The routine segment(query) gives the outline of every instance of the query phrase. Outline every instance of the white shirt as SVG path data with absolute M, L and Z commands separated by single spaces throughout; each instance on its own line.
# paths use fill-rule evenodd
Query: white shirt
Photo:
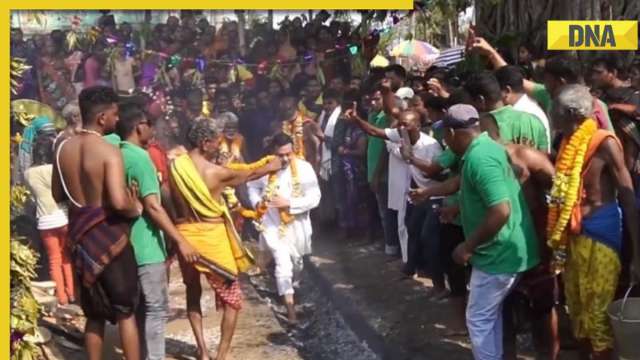
M 312 229 L 309 214 L 311 210 L 319 205 L 321 195 L 315 171 L 309 163 L 298 158 L 296 162 L 302 195 L 301 197 L 292 197 L 292 179 L 290 166 L 281 171 L 277 174 L 278 180 L 277 194 L 290 200 L 290 207 L 289 212 L 296 218 L 289 226 L 287 239 L 290 240 L 292 252 L 296 251 L 299 256 L 311 253 L 311 241 Z M 263 218 L 261 224 L 265 230 L 260 235 L 268 240 L 278 240 L 280 220 L 278 209 L 269 208 Z M 261 201 L 266 187 L 269 175 L 247 183 L 250 202 L 254 205 Z
M 537 117 L 543 124 L 545 128 L 546 132 L 548 146 L 548 150 L 550 150 L 551 141 L 550 132 L 550 126 L 548 118 L 545 113 L 537 103 L 526 94 L 523 94 L 517 102 L 512 106 L 516 110 L 522 111 L 533 115 Z
M 442 151 L 440 144 L 432 137 L 420 131 L 420 135 L 416 143 L 411 146 L 415 157 L 429 162 L 434 161 L 439 156 Z M 426 177 L 420 169 L 414 166 L 410 166 L 410 172 L 413 179 L 418 186 L 425 187 L 429 185 L 433 180 Z M 400 132 L 396 129 L 385 129 L 385 133 L 389 140 L 395 143 L 399 144 L 403 141 Z
M 387 149 L 389 153 L 388 172 L 388 208 L 399 211 L 405 207 L 410 186 L 411 175 L 409 166 L 402 157 L 400 151 L 400 144 L 392 141 L 385 141 Z

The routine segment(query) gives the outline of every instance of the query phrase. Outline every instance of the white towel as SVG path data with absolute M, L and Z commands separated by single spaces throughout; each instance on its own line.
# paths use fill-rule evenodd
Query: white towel
M 321 161 L 320 176 L 323 180 L 328 181 L 331 174 L 331 160 L 332 156 L 331 151 L 327 145 L 327 143 L 323 141 L 322 146 L 322 156 Z M 341 112 L 341 108 L 339 105 L 331 114 L 329 118 L 325 127 L 324 132 L 325 137 L 333 138 L 335 126 L 337 122 L 339 116 Z M 324 109 L 319 116 L 319 123 L 322 124 L 326 115 Z

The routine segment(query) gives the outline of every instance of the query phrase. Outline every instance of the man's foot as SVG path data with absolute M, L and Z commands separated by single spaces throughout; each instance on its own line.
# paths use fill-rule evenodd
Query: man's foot
M 200 360 L 211 360 L 212 358 L 211 354 L 207 351 L 202 351 L 204 352 L 198 351 L 197 355 L 197 359 Z
M 434 302 L 441 302 L 446 301 L 446 300 L 450 293 L 446 288 L 442 289 L 436 289 L 433 294 L 430 300 Z

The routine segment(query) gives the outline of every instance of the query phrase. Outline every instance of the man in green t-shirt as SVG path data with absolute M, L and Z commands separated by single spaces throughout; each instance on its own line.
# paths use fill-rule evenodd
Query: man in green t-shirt
M 544 84 L 538 83 L 528 80 L 524 80 L 523 84 L 525 92 L 531 97 L 539 103 L 542 108 L 546 111 L 548 117 L 551 118 L 551 112 L 552 98 L 556 96 L 565 85 L 576 84 L 580 83 L 582 71 L 579 60 L 573 57 L 560 55 L 551 58 L 546 61 L 543 74 L 544 78 Z M 494 69 L 498 69 L 508 65 L 496 49 L 489 44 L 486 40 L 480 37 L 474 37 L 474 41 L 471 47 L 473 51 L 478 53 L 487 57 Z M 594 107 L 593 116 L 601 129 L 613 130 L 613 128 L 607 106 L 604 102 L 593 96 L 593 101 Z
M 397 244 L 397 226 L 393 226 L 393 215 L 391 211 L 388 207 L 388 186 L 387 182 L 388 170 L 388 159 L 389 155 L 384 140 L 373 136 L 368 136 L 367 153 L 367 178 L 371 189 L 375 196 L 377 204 L 379 218 L 382 225 L 385 245 Z M 389 117 L 383 109 L 383 95 L 379 87 L 375 87 L 370 96 L 371 105 L 368 118 L 368 122 L 374 126 L 383 129 L 389 127 L 390 123 Z
M 469 105 L 460 104 L 451 107 L 443 123 L 445 131 L 445 141 L 454 153 L 461 157 L 461 170 L 459 200 L 461 221 L 466 240 L 455 248 L 453 255 L 454 260 L 461 264 L 470 263 L 472 267 L 469 298 L 467 308 L 467 324 L 475 358 L 502 359 L 502 303 L 515 284 L 519 274 L 535 266 L 539 262 L 538 245 L 534 226 L 517 179 L 510 165 L 505 148 L 480 131 L 475 109 Z
M 495 140 L 499 139 L 507 143 L 520 144 L 535 148 L 547 153 L 549 149 L 548 139 L 544 125 L 541 120 L 532 114 L 516 110 L 510 105 L 505 105 L 502 99 L 501 89 L 498 81 L 493 73 L 486 71 L 473 75 L 465 84 L 465 90 L 471 95 L 474 107 L 481 113 L 480 126 Z
M 160 188 L 156 169 L 144 147 L 152 137 L 151 125 L 144 112 L 137 105 L 129 104 L 120 107 L 120 118 L 115 130 L 122 141 L 119 144 L 123 158 L 126 180 L 128 184 L 135 184 L 139 191 L 138 195 L 144 207 L 143 215 L 137 218 L 131 226 L 130 238 L 138 267 L 138 277 L 142 292 L 142 296 L 137 317 L 142 337 L 142 353 L 146 359 L 165 359 L 165 327 L 168 315 L 168 298 L 167 269 L 165 263 L 167 256 L 163 233 L 175 241 L 180 254 L 189 262 L 197 261 L 198 256 L 195 251 L 178 232 L 160 202 Z

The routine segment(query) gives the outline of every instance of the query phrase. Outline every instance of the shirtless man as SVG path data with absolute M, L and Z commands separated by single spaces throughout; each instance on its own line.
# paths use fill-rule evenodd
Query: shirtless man
M 568 223 L 565 229 L 568 236 L 565 255 L 563 249 L 551 246 L 555 254 L 565 258 L 564 269 L 565 293 L 575 336 L 581 343 L 581 353 L 584 358 L 599 359 L 611 359 L 614 339 L 606 311 L 608 306 L 614 298 L 621 270 L 622 228 L 622 212 L 631 243 L 632 258 L 631 282 L 640 281 L 640 250 L 638 220 L 631 177 L 625 165 L 622 146 L 613 133 L 599 130 L 591 137 L 584 160 L 580 182 L 584 195 L 574 210 L 572 218 L 576 217 L 576 210 L 582 214 L 581 221 Z M 554 100 L 553 115 L 555 123 L 565 135 L 566 143 L 578 129 L 587 122 L 592 122 L 593 104 L 588 88 L 581 85 L 566 85 Z M 563 159 L 562 150 L 557 159 Z M 579 295 L 589 293 L 588 298 Z M 550 245 L 555 244 L 550 238 Z
M 139 339 L 134 315 L 138 296 L 137 267 L 132 248 L 128 238 L 129 222 L 141 214 L 142 206 L 137 199 L 137 190 L 126 188 L 122 156 L 119 149 L 104 141 L 102 135 L 113 131 L 118 120 L 118 97 L 111 88 L 103 87 L 92 87 L 83 90 L 79 96 L 79 105 L 84 126 L 77 135 L 61 142 L 57 149 L 52 181 L 52 195 L 57 202 L 69 201 L 69 233 L 75 269 L 82 279 L 81 291 L 82 307 L 87 319 L 85 330 L 85 344 L 89 360 L 101 359 L 105 320 L 117 322 L 125 358 L 129 360 L 139 360 Z M 86 256 L 97 263 L 97 270 L 90 264 L 85 261 Z M 96 246 L 107 251 L 95 250 Z
M 242 171 L 229 169 L 215 164 L 214 160 L 218 157 L 220 141 L 214 122 L 201 121 L 194 124 L 188 134 L 187 139 L 191 148 L 187 154 L 177 157 L 171 164 L 170 177 L 171 193 L 175 210 L 175 222 L 179 231 L 209 264 L 205 267 L 188 265 L 180 258 L 183 280 L 187 289 L 187 313 L 197 342 L 199 359 L 210 359 L 204 338 L 200 302 L 202 291 L 200 280 L 200 273 L 204 273 L 207 280 L 216 293 L 216 306 L 224 310 L 221 327 L 221 337 L 216 360 L 224 360 L 229 350 L 241 304 L 241 293 L 237 278 L 238 273 L 247 270 L 247 254 L 234 252 L 234 247 L 238 247 L 239 239 L 221 197 L 224 187 L 234 187 L 280 169 L 282 164 L 279 159 L 275 158 L 262 167 Z M 226 272 L 227 277 L 219 276 Z

